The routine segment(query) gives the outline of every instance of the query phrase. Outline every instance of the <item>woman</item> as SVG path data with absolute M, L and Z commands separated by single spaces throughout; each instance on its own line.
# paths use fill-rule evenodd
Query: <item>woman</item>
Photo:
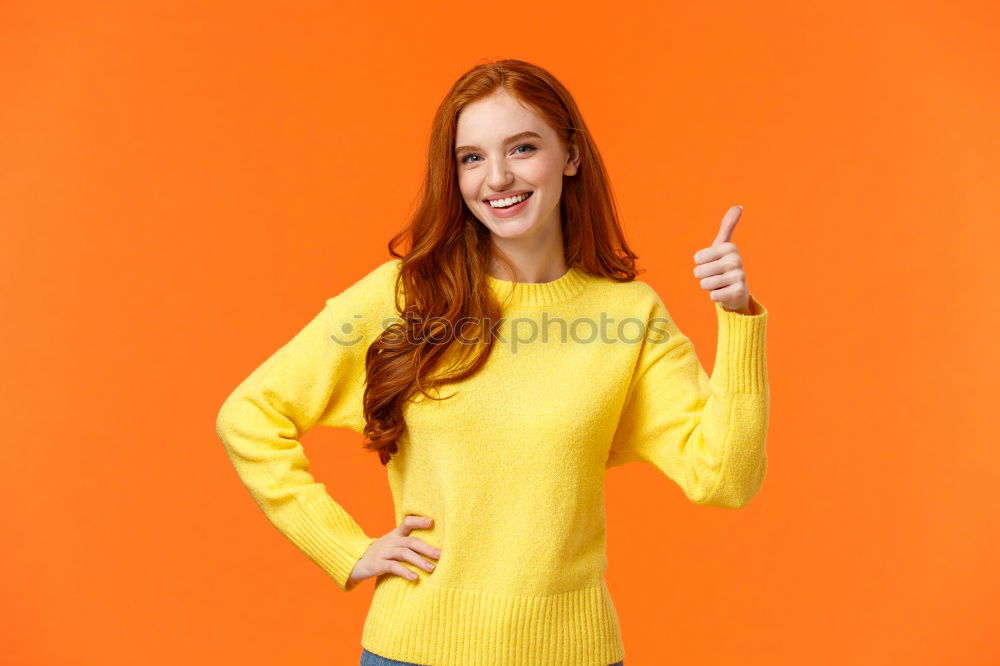
M 694 504 L 741 508 L 757 493 L 765 477 L 769 393 L 765 356 L 766 310 L 747 290 L 741 259 L 730 239 L 740 208 L 731 208 L 713 245 L 697 254 L 695 273 L 715 304 L 719 327 L 717 359 L 710 379 L 654 289 L 636 277 L 635 258 L 623 236 L 602 161 L 571 95 L 547 71 L 520 61 L 504 60 L 475 67 L 456 82 L 435 115 L 423 201 L 407 228 L 388 243 L 392 257 L 330 300 L 302 330 L 238 386 L 219 412 L 217 429 L 238 474 L 270 521 L 347 592 L 364 579 L 378 577 L 362 636 L 362 664 L 622 664 L 625 655 L 616 611 L 605 580 L 604 470 L 631 461 L 649 462 L 670 477 Z M 399 526 L 381 537 L 372 537 L 310 476 L 299 438 L 316 424 L 355 429 L 386 466 Z M 409 241 L 405 254 L 396 250 L 403 238 Z

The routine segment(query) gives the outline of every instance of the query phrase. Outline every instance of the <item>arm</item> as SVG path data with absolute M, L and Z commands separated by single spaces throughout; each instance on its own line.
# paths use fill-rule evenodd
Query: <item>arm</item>
M 316 424 L 361 430 L 361 405 L 367 348 L 372 340 L 384 302 L 386 278 L 391 262 L 387 262 L 339 295 L 328 300 L 320 312 L 290 340 L 247 377 L 224 402 L 216 419 L 216 430 L 239 477 L 269 521 L 300 550 L 325 571 L 345 592 L 353 588 L 346 583 L 351 570 L 375 538 L 368 536 L 346 510 L 326 492 L 324 484 L 315 482 L 299 439 Z M 344 324 L 352 322 L 352 334 L 345 334 Z M 359 340 L 354 345 L 336 341 Z
M 727 508 L 742 508 L 758 493 L 767 471 L 766 439 L 769 413 L 769 390 L 766 361 L 766 335 L 767 309 L 752 296 L 750 314 L 727 310 L 717 303 L 718 337 L 715 367 L 710 379 L 701 364 L 691 341 L 680 331 L 660 299 L 653 291 L 648 330 L 611 447 L 607 468 L 636 460 L 650 463 L 678 484 L 687 497 L 696 504 Z

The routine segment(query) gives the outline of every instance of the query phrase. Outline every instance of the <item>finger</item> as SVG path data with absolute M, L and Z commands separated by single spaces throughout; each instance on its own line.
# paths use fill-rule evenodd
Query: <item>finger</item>
M 406 538 L 405 541 L 406 546 L 412 550 L 437 559 L 440 557 L 441 551 L 439 548 L 433 546 L 419 538 L 410 536 Z
M 715 290 L 710 292 L 710 296 L 713 301 L 729 301 L 736 302 L 743 298 L 744 294 L 744 289 L 742 283 L 736 283 L 720 289 Z
M 727 242 L 731 241 L 733 231 L 742 213 L 742 206 L 731 206 L 724 216 L 721 223 L 719 232 L 712 244 Z
M 732 270 L 719 275 L 703 278 L 700 282 L 701 288 L 708 290 L 718 290 L 743 281 L 744 275 L 741 270 Z
M 434 521 L 430 518 L 411 514 L 405 516 L 402 522 L 393 531 L 397 534 L 403 536 L 408 536 L 413 529 L 425 529 L 430 527 Z
M 740 256 L 736 253 L 726 253 L 717 260 L 706 263 L 702 263 L 695 267 L 694 272 L 695 277 L 703 278 L 724 273 L 731 270 L 742 268 L 742 261 Z
M 702 264 L 723 258 L 728 255 L 735 255 L 739 261 L 739 250 L 735 243 L 731 242 L 723 242 L 702 249 L 695 253 L 694 260 L 697 264 Z
M 387 564 L 387 572 L 393 573 L 409 580 L 415 580 L 418 576 L 418 575 L 401 564 L 394 561 L 389 561 Z
M 409 548 L 402 548 L 397 555 L 397 559 L 401 559 L 418 566 L 428 571 L 433 571 L 437 565 L 425 559 Z

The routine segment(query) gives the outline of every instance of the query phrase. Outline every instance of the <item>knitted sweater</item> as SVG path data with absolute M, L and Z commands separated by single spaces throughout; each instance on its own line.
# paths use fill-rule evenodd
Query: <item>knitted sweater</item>
M 419 578 L 411 581 L 394 574 L 379 575 L 361 638 L 363 648 L 392 659 L 436 666 L 607 665 L 625 658 L 618 617 L 603 575 L 607 568 L 604 495 L 605 469 L 632 461 L 648 462 L 669 477 L 694 504 L 733 509 L 745 506 L 761 488 L 768 467 L 765 446 L 769 408 L 765 341 L 767 311 L 753 295 L 750 316 L 715 306 L 718 322 L 717 354 L 711 379 L 654 289 L 642 280 L 620 283 L 573 267 L 553 282 L 517 284 L 488 276 L 489 284 L 505 306 L 500 335 L 486 364 L 476 376 L 429 393 L 445 400 L 429 400 L 420 394 L 403 409 L 406 427 L 387 470 L 398 525 L 408 513 L 434 518 L 433 526 L 410 533 L 442 550 L 433 573 L 403 561 Z M 271 523 L 347 592 L 353 566 L 374 541 L 311 474 L 299 438 L 316 424 L 362 432 L 366 350 L 378 334 L 399 317 L 392 290 L 400 259 L 386 261 L 331 299 L 305 327 L 254 371 L 227 397 L 217 417 L 217 432 L 242 482 Z

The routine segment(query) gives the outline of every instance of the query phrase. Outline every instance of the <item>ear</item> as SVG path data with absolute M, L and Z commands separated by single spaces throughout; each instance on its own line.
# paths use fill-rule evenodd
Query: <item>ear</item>
M 569 156 L 564 171 L 564 175 L 569 176 L 577 175 L 581 159 L 579 150 L 575 138 L 570 140 L 568 147 Z

